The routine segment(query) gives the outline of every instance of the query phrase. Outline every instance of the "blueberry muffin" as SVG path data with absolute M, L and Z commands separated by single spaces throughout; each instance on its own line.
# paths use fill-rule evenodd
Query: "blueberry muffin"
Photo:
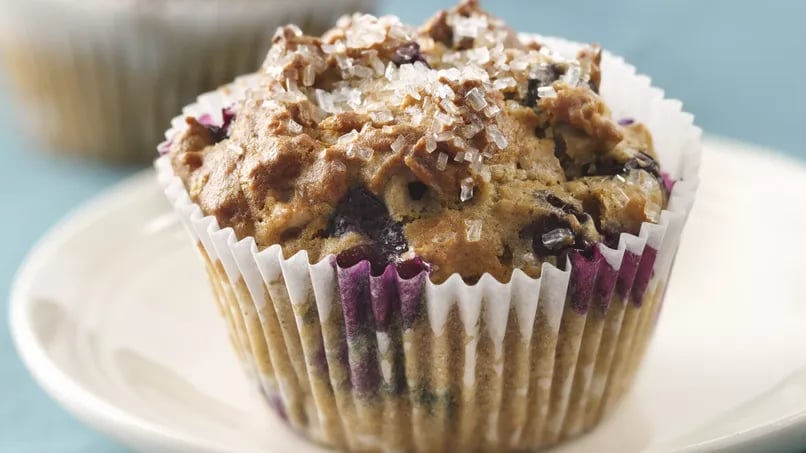
M 274 409 L 296 430 L 325 445 L 353 451 L 522 451 L 547 447 L 595 426 L 629 386 L 654 325 L 682 223 L 669 202 L 681 199 L 684 183 L 674 190 L 671 176 L 662 171 L 649 129 L 636 120 L 614 118 L 602 94 L 602 50 L 594 45 L 580 48 L 574 57 L 561 56 L 537 39 L 520 39 L 505 23 L 483 11 L 475 0 L 466 0 L 451 10 L 438 13 L 418 29 L 407 26 L 394 17 L 348 16 L 320 37 L 307 36 L 293 25 L 278 29 L 267 58 L 243 96 L 213 112 L 185 117 L 180 127 L 172 130 L 158 162 L 172 202 L 191 226 L 237 349 Z

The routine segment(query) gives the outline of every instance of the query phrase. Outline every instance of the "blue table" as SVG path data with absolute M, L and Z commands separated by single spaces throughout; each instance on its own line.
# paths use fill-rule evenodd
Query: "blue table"
M 658 2 L 635 0 L 568 0 L 564 1 L 486 0 L 489 7 L 520 30 L 530 30 L 586 41 L 598 40 L 606 47 L 626 57 L 672 96 L 682 99 L 706 131 L 758 143 L 806 160 L 801 130 L 806 126 L 806 91 L 803 86 L 806 33 L 800 23 L 806 12 L 806 1 L 779 0 L 762 3 L 748 0 L 685 0 Z M 0 220 L 0 295 L 8 294 L 14 271 L 31 245 L 48 227 L 77 204 L 134 171 L 130 168 L 112 168 L 58 159 L 31 152 L 36 148 L 17 135 L 13 108 L 7 104 L 7 97 L 0 93 L 0 206 L 4 206 Z M 0 452 L 53 452 L 124 451 L 120 446 L 80 424 L 62 410 L 35 386 L 17 357 L 8 334 L 5 309 L 0 314 Z M 380 11 L 398 13 L 408 22 L 424 20 L 435 7 L 448 7 L 453 0 L 380 0 Z

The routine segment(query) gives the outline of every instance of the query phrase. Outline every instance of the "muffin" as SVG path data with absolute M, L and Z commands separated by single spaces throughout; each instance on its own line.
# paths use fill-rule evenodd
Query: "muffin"
M 597 47 L 517 34 L 469 0 L 414 29 L 389 16 L 350 15 L 320 37 L 306 36 L 293 26 L 279 28 L 261 70 L 190 105 L 174 122 L 156 164 L 160 180 L 200 252 L 236 352 L 271 407 L 297 432 L 323 445 L 350 451 L 529 451 L 547 447 L 594 428 L 629 389 L 656 322 L 684 222 L 697 186 L 700 132 L 676 102 L 667 100 L 631 67 Z
M 15 97 L 20 124 L 27 135 L 41 142 L 44 149 L 116 162 L 148 162 L 168 122 L 183 105 L 191 101 L 201 92 L 213 89 L 254 68 L 265 55 L 275 28 L 291 21 L 310 32 L 321 33 L 344 12 L 372 9 L 373 0 L 315 0 L 306 2 L 238 0 L 227 2 L 216 0 L 173 0 L 155 1 L 133 0 L 99 1 L 32 0 L 28 1 L 0 0 L 3 10 L 0 20 L 0 65 L 9 93 Z

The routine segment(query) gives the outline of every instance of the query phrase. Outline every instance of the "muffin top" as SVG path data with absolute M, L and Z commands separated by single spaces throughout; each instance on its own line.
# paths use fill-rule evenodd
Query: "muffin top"
M 573 60 L 560 57 L 536 40 L 521 41 L 505 23 L 482 10 L 476 0 L 466 0 L 451 10 L 438 13 L 418 29 L 402 24 L 396 17 L 346 16 L 321 37 L 306 36 L 294 25 L 279 28 L 255 86 L 239 102 L 221 112 L 223 121 L 214 123 L 208 116 L 186 118 L 187 127 L 172 139 L 169 151 L 172 167 L 204 214 L 215 216 L 222 227 L 232 227 L 238 238 L 253 236 L 261 249 L 279 243 L 287 257 L 305 249 L 313 262 L 333 253 L 343 268 L 368 259 L 377 274 L 393 263 L 405 277 L 426 269 L 435 283 L 457 273 L 470 283 L 487 273 L 506 282 L 517 267 L 536 278 L 544 261 L 563 267 L 569 253 L 591 254 L 596 243 L 616 246 L 620 232 L 637 234 L 643 222 L 656 222 L 669 197 L 647 128 L 631 120 L 615 121 L 599 94 L 601 49 L 594 45 L 582 49 Z

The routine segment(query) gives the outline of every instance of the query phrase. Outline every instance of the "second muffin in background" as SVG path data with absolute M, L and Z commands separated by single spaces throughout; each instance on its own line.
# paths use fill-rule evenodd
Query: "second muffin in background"
M 343 13 L 357 10 L 371 12 L 374 0 L 231 0 L 119 0 L 111 1 L 89 0 L 74 1 L 56 0 L 0 0 L 0 60 L 9 92 L 16 105 L 16 117 L 28 136 L 49 151 L 119 163 L 150 162 L 154 145 L 160 142 L 165 125 L 181 107 L 201 92 L 213 89 L 254 68 L 268 49 L 275 27 L 292 21 L 311 33 L 320 33 Z
M 320 38 L 304 35 L 294 26 L 280 28 L 261 71 L 190 106 L 175 123 L 157 166 L 167 194 L 199 248 L 238 353 L 276 411 L 296 430 L 323 444 L 352 451 L 522 451 L 546 447 L 595 427 L 629 388 L 655 325 L 680 235 L 697 183 L 699 132 L 688 116 L 621 61 L 593 47 L 553 40 L 557 50 L 534 38 L 519 39 L 502 21 L 482 11 L 476 1 L 466 1 L 414 30 L 393 17 L 350 16 Z M 648 123 L 611 116 L 610 107 Z

